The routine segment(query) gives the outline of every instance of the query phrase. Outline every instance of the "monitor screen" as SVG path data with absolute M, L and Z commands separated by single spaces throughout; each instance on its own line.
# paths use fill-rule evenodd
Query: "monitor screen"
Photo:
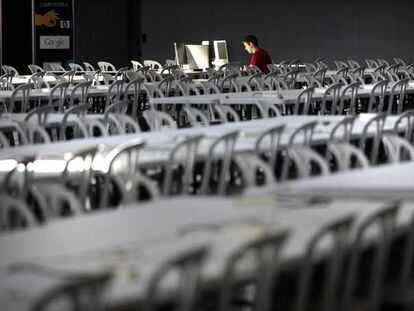
M 177 65 L 183 65 L 188 64 L 188 62 L 185 45 L 184 43 L 174 43 L 175 53 L 175 57 Z
M 227 59 L 227 47 L 225 42 L 219 42 L 217 43 L 218 57 L 220 59 Z
M 190 69 L 204 69 L 208 67 L 209 67 L 209 46 L 203 45 L 186 45 L 186 51 L 188 63 Z
M 225 40 L 215 40 L 214 43 L 214 45 L 215 59 L 218 60 L 228 61 L 228 56 L 227 45 Z

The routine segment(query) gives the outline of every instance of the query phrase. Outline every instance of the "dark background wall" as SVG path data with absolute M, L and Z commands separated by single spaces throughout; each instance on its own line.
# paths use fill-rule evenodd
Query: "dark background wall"
M 369 57 L 375 58 L 382 57 L 389 59 L 398 56 L 414 62 L 414 41 L 412 16 L 414 12 L 414 1 L 410 0 L 284 0 L 147 0 L 75 0 L 75 62 L 88 61 L 95 63 L 100 60 L 112 61 L 117 67 L 128 65 L 130 60 L 156 59 L 162 62 L 167 58 L 174 58 L 173 42 L 199 43 L 203 40 L 227 39 L 231 60 L 247 62 L 249 58 L 241 44 L 242 38 L 247 34 L 253 33 L 259 37 L 261 45 L 269 51 L 276 62 L 286 58 L 300 58 L 305 61 L 310 61 L 318 57 L 325 57 L 328 62 L 338 59 L 349 58 L 359 60 Z M 8 53 L 18 57 L 22 53 L 21 59 L 27 59 L 27 49 L 11 48 Z M 5 16 L 2 21 L 11 24 L 17 19 Z M 30 2 L 30 0 L 2 0 L 11 3 Z M 9 36 L 14 35 L 10 32 L 3 34 Z M 19 41 L 25 41 L 24 37 L 19 37 Z M 6 54 L 3 63 L 7 63 Z
M 267 48 L 276 62 L 286 58 L 298 58 L 309 61 L 319 57 L 324 57 L 329 61 L 345 58 L 361 60 L 368 57 L 378 57 L 391 58 L 397 56 L 412 60 L 414 56 L 414 36 L 412 36 L 413 25 L 414 1 L 410 0 L 313 0 L 288 0 L 284 1 L 270 0 L 212 0 L 208 1 L 198 0 L 142 0 L 142 31 L 147 34 L 148 42 L 143 45 L 142 53 L 144 58 L 154 58 L 160 60 L 173 56 L 172 42 L 177 41 L 196 43 L 206 39 L 227 39 L 230 57 L 236 61 L 248 61 L 247 57 L 240 42 L 245 35 L 252 33 L 257 35 L 262 46 Z M 178 16 L 171 12 L 181 12 Z

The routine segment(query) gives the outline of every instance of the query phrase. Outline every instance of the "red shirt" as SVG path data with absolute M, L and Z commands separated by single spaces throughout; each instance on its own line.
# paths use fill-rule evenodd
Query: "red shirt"
M 250 65 L 254 65 L 258 67 L 263 73 L 267 74 L 271 71 L 267 68 L 267 65 L 272 63 L 271 59 L 267 51 L 261 48 L 260 47 L 257 51 L 252 54 L 251 58 Z

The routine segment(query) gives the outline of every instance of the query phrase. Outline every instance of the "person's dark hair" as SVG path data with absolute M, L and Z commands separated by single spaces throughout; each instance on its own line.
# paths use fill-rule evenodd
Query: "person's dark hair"
M 253 45 L 257 47 L 259 46 L 257 37 L 254 35 L 249 35 L 245 37 L 243 41 L 244 42 L 248 43 L 252 43 Z

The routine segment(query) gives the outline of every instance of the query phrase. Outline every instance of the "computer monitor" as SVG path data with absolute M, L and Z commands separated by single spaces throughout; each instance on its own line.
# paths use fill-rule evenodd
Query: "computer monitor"
M 205 45 L 185 45 L 186 52 L 188 63 L 190 69 L 204 69 L 208 67 L 209 67 L 209 46 Z
M 225 40 L 216 40 L 213 42 L 214 46 L 215 58 L 215 62 L 214 62 L 216 66 L 220 66 L 228 63 L 229 61 L 228 56 L 227 45 Z
M 180 66 L 188 64 L 188 62 L 185 45 L 184 43 L 174 43 L 175 54 L 176 64 Z

